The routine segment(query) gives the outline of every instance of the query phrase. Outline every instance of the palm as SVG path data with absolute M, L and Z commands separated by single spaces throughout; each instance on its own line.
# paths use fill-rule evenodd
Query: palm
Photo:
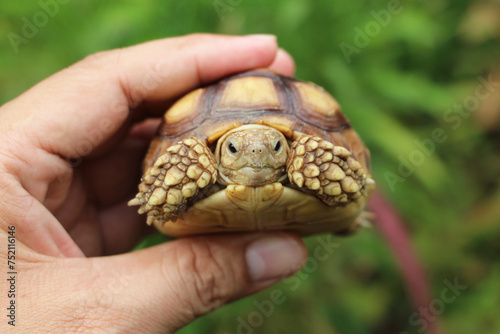
M 143 139 L 129 136 L 125 141 L 96 156 L 90 156 L 86 159 L 81 160 L 75 168 L 69 168 L 65 171 L 72 175 L 63 187 L 68 187 L 68 194 L 61 194 L 63 198 L 56 199 L 62 203 L 57 209 L 53 211 L 55 216 L 65 228 L 87 256 L 114 254 L 130 250 L 145 233 L 150 230 L 144 223 L 144 218 L 138 215 L 136 209 L 126 206 L 127 201 L 133 197 L 137 189 L 138 179 L 140 175 L 140 163 L 147 147 L 147 138 Z

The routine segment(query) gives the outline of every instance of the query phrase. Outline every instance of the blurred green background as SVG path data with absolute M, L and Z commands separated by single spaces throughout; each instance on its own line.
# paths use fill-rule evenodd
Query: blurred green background
M 415 248 L 429 276 L 433 296 L 444 306 L 438 310 L 441 328 L 448 333 L 500 333 L 500 264 L 500 190 L 500 83 L 500 33 L 500 1 L 447 0 L 419 1 L 233 0 L 199 1 L 93 1 L 59 4 L 56 12 L 43 21 L 44 6 L 36 1 L 2 2 L 0 19 L 0 104 L 6 103 L 37 82 L 94 52 L 136 44 L 147 40 L 196 32 L 209 32 L 231 34 L 270 33 L 277 35 L 281 46 L 295 56 L 298 78 L 315 82 L 332 92 L 372 152 L 373 173 L 380 189 L 384 191 L 405 219 Z M 377 231 L 364 230 L 356 236 L 338 239 L 339 247 L 331 256 L 299 274 L 294 281 L 285 281 L 256 295 L 226 306 L 184 328 L 181 333 L 309 333 L 422 333 L 427 323 L 417 316 L 412 318 L 413 309 L 392 253 Z M 281 290 L 285 301 L 260 318 L 257 313 L 263 314 L 256 305 L 268 300 L 273 289 Z M 443 301 L 442 293 L 447 281 L 467 286 L 452 302 Z M 28 38 L 22 34 L 27 21 L 38 25 Z M 319 245 L 317 237 L 311 237 L 306 240 L 311 250 Z

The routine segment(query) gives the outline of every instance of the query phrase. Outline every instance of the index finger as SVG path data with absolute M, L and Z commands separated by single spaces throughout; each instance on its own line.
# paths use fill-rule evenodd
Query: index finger
M 10 119 L 1 123 L 29 129 L 28 138 L 46 151 L 65 157 L 76 157 L 86 155 L 116 132 L 128 117 L 130 109 L 136 108 L 142 104 L 175 99 L 181 94 L 203 84 L 233 73 L 259 67 L 269 67 L 279 53 L 275 37 L 265 35 L 239 37 L 201 34 L 154 41 L 127 48 L 98 53 L 58 73 L 37 85 L 15 101 L 4 106 L 5 112 L 1 115 Z M 282 55 L 281 62 L 272 66 L 288 75 L 293 69 L 293 60 Z

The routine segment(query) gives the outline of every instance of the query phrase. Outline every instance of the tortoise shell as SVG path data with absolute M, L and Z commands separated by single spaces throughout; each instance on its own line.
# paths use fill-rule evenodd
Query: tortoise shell
M 163 121 L 144 161 L 143 171 L 147 170 L 166 149 L 180 140 L 193 136 L 206 141 L 210 147 L 227 131 L 245 124 L 259 124 L 271 126 L 282 132 L 287 138 L 292 139 L 293 132 L 297 131 L 322 138 L 337 146 L 341 146 L 349 150 L 353 156 L 368 173 L 370 157 L 368 150 L 343 113 L 337 101 L 321 87 L 316 84 L 277 74 L 268 70 L 256 70 L 230 76 L 212 85 L 192 91 L 180 99 L 165 113 Z

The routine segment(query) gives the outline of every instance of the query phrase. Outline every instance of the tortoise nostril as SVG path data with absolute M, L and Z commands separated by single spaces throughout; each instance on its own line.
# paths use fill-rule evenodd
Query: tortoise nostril
M 253 148 L 252 148 L 251 152 L 255 154 L 256 153 L 262 153 L 265 151 L 261 148 L 257 148 L 259 149 Z
M 254 143 L 249 147 L 247 152 L 251 152 L 253 154 L 259 154 L 259 155 L 264 153 L 267 151 L 265 146 L 261 143 Z

